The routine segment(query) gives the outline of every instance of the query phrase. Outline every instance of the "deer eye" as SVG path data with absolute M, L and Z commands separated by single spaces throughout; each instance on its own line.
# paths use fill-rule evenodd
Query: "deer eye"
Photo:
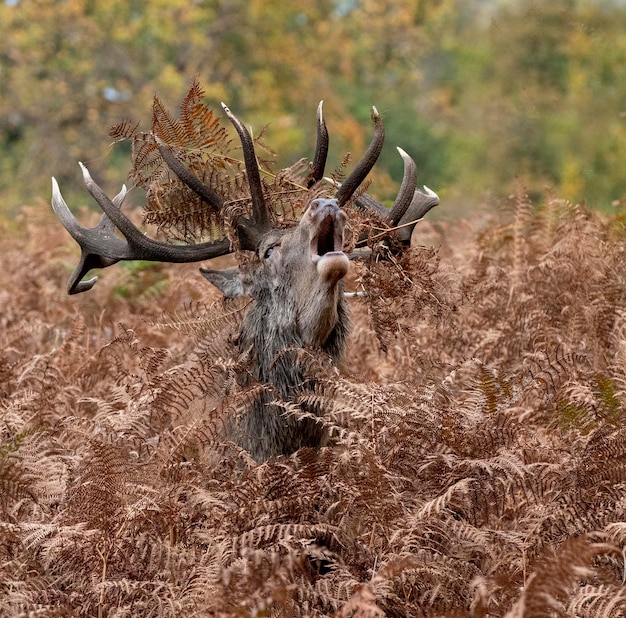
M 267 259 L 271 256 L 273 252 L 276 247 L 280 246 L 280 242 L 276 243 L 275 243 L 266 249 L 264 255 L 263 254 L 263 259 Z

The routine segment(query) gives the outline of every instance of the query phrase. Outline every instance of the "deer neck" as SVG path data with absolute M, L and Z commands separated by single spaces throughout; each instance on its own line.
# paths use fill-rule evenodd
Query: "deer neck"
M 343 296 L 343 286 L 340 282 L 324 303 L 320 294 L 309 303 L 299 307 L 297 303 L 278 297 L 274 299 L 259 298 L 245 316 L 239 339 L 239 350 L 248 353 L 252 359 L 252 373 L 255 379 L 272 385 L 282 398 L 289 398 L 303 387 L 301 364 L 297 357 L 297 349 L 309 349 L 312 353 L 325 354 L 336 364 L 339 360 L 345 347 L 349 329 L 349 318 L 347 305 Z

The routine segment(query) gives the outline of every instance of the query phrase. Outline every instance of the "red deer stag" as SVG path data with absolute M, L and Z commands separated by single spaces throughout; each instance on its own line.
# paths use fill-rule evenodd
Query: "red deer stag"
M 231 253 L 236 249 L 253 252 L 255 256 L 245 267 L 220 270 L 201 269 L 202 274 L 228 297 L 247 295 L 254 300 L 243 319 L 237 342 L 240 350 L 251 358 L 252 369 L 241 383 L 254 381 L 267 386 L 252 407 L 238 422 L 234 439 L 259 462 L 276 455 L 289 454 L 304 446 L 317 447 L 327 440 L 323 424 L 314 419 L 320 412 L 302 405 L 303 418 L 284 414 L 284 407 L 273 406 L 272 401 L 293 401 L 312 384 L 305 379 L 292 351 L 301 348 L 310 348 L 326 354 L 336 363 L 343 352 L 349 330 L 349 316 L 343 288 L 343 279 L 348 271 L 350 257 L 343 252 L 346 215 L 342 208 L 352 201 L 360 209 L 385 223 L 384 228 L 398 228 L 388 234 L 406 245 L 416 221 L 439 202 L 436 194 L 427 189 L 423 192 L 416 189 L 415 163 L 401 149 L 405 170 L 399 194 L 391 210 L 364 194 L 355 199 L 354 194 L 374 165 L 382 148 L 384 133 L 382 119 L 373 107 L 374 136 L 361 161 L 341 184 L 323 182 L 328 148 L 328 135 L 320 104 L 317 115 L 317 146 L 308 177 L 302 183 L 300 201 L 306 208 L 298 223 L 287 230 L 271 225 L 275 212 L 268 189 L 261 177 L 253 140 L 247 129 L 224 104 L 224 110 L 237 132 L 243 149 L 248 207 L 235 211 L 228 209 L 229 202 L 191 170 L 154 129 L 150 134 L 143 134 L 160 160 L 195 197 L 199 196 L 203 206 L 227 219 L 233 234 L 194 246 L 155 241 L 143 234 L 121 211 L 126 188 L 111 200 L 94 181 L 85 166 L 80 163 L 87 189 L 104 212 L 99 224 L 92 228 L 84 228 L 70 212 L 53 177 L 52 206 L 64 226 L 80 245 L 82 252 L 80 263 L 68 281 L 68 292 L 73 294 L 90 290 L 97 278 L 82 281 L 89 270 L 109 266 L 121 260 L 149 260 L 167 262 L 195 262 Z M 335 193 L 334 198 L 318 197 L 321 186 Z

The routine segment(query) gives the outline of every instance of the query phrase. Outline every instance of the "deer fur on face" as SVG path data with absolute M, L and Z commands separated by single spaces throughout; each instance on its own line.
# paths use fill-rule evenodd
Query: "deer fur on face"
M 288 312 L 290 320 L 294 315 L 298 333 L 303 345 L 323 347 L 338 319 L 337 308 L 343 293 L 341 282 L 348 271 L 349 263 L 348 257 L 342 252 L 343 246 L 346 215 L 338 206 L 336 200 L 320 198 L 312 201 L 296 227 L 289 230 L 272 230 L 262 238 L 257 249 L 258 263 L 247 267 L 243 273 L 236 269 L 218 271 L 202 269 L 202 274 L 228 297 L 235 297 L 246 294 L 255 299 L 258 304 L 274 301 L 276 312 L 273 317 L 281 323 Z
M 224 271 L 202 270 L 203 275 L 227 296 L 250 295 L 254 301 L 244 318 L 238 340 L 239 349 L 252 359 L 251 375 L 259 382 L 270 385 L 281 399 L 289 401 L 306 389 L 306 382 L 292 351 L 298 348 L 310 348 L 328 354 L 336 363 L 343 352 L 349 329 L 348 311 L 343 292 L 343 278 L 348 273 L 349 261 L 343 250 L 346 217 L 335 200 L 317 199 L 312 201 L 296 227 L 286 231 L 270 231 L 261 239 L 257 252 L 258 260 L 242 269 L 230 269 L 227 276 Z M 302 446 L 318 446 L 325 441 L 322 425 L 313 420 L 285 417 L 281 408 L 271 405 L 272 398 L 266 393 L 242 418 L 235 439 L 259 461 L 273 455 L 290 453 Z

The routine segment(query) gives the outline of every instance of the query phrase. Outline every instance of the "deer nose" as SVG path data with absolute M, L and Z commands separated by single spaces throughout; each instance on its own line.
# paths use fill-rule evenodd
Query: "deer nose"
M 324 217 L 330 214 L 334 215 L 340 211 L 339 205 L 336 199 L 317 198 L 311 201 L 309 205 L 308 212 L 311 216 L 320 217 Z
M 340 225 L 345 224 L 346 216 L 344 212 L 340 207 L 336 199 L 317 198 L 311 201 L 303 219 L 306 219 L 312 226 L 320 226 L 324 220 L 328 220 Z

